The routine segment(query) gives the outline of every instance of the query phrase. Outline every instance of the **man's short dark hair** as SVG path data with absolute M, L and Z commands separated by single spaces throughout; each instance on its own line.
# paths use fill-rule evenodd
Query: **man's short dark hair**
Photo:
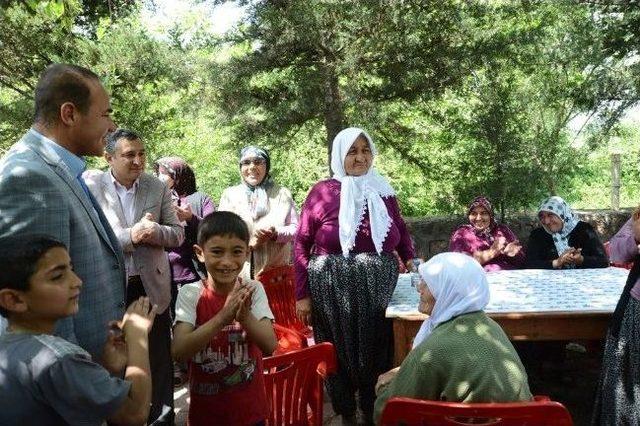
M 107 134 L 106 140 L 105 151 L 112 155 L 115 153 L 116 147 L 118 140 L 123 139 L 130 141 L 137 140 L 141 140 L 140 136 L 136 133 L 130 130 L 122 128 L 118 128 L 113 132 Z
M 226 211 L 216 211 L 206 216 L 201 222 L 198 228 L 197 242 L 199 246 L 203 247 L 208 240 L 216 236 L 229 236 L 238 238 L 242 240 L 248 245 L 249 243 L 249 231 L 247 225 L 240 216 L 232 212 Z
M 26 235 L 19 234 L 0 238 L 0 289 L 12 289 L 22 291 L 28 291 L 30 287 L 30 280 L 35 273 L 37 263 L 47 251 L 55 247 L 61 247 L 67 249 L 64 243 L 51 236 L 42 234 Z M 0 314 L 7 318 L 8 312 L 0 306 Z
M 40 77 L 35 90 L 35 109 L 34 120 L 45 125 L 54 124 L 58 119 L 61 105 L 70 101 L 83 114 L 87 113 L 91 104 L 91 89 L 89 83 L 93 81 L 100 81 L 99 77 L 90 70 L 79 66 L 66 64 L 51 64 L 44 71 Z

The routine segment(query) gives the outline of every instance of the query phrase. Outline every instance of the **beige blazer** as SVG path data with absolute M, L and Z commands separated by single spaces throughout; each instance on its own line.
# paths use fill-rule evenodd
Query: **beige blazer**
M 170 192 L 166 185 L 153 176 L 144 172 L 140 177 L 134 203 L 135 212 L 134 217 L 134 222 L 138 222 L 146 213 L 151 213 L 154 219 L 159 225 L 152 244 L 133 245 L 131 238 L 131 231 L 126 221 L 122 207 L 110 174 L 110 168 L 107 172 L 93 171 L 85 172 L 84 177 L 85 182 L 104 212 L 125 254 L 133 253 L 135 271 L 140 275 L 145 290 L 151 302 L 158 305 L 158 312 L 162 313 L 169 305 L 171 297 L 171 277 L 170 266 L 165 248 L 177 247 L 181 245 L 184 239 L 184 230 L 177 217 L 173 206 Z

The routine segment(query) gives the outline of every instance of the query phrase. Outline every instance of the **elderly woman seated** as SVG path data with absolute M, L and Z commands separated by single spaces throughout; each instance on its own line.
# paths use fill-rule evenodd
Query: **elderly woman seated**
M 483 312 L 489 300 L 489 290 L 485 272 L 479 263 L 470 257 L 459 253 L 441 253 L 420 266 L 419 271 L 422 281 L 417 285 L 420 295 L 419 310 L 430 316 L 422 325 L 414 341 L 413 348 L 400 367 L 381 375 L 376 386 L 378 397 L 375 403 L 375 415 L 378 420 L 387 400 L 392 397 L 401 396 L 422 399 L 458 402 L 503 402 L 526 401 L 532 399 L 525 370 L 514 348 L 502 328 Z
M 516 235 L 505 225 L 496 223 L 493 210 L 489 201 L 484 197 L 476 197 L 469 206 L 467 214 L 470 223 L 462 225 L 451 235 L 449 250 L 453 252 L 461 252 L 470 255 L 481 264 L 486 271 L 492 271 L 508 269 L 516 269 L 523 266 L 525 259 L 524 251 Z
M 526 267 L 538 269 L 595 268 L 603 268 L 609 265 L 605 249 L 596 232 L 591 225 L 580 220 L 564 200 L 556 195 L 548 198 L 543 202 L 538 211 L 538 218 L 542 226 L 531 231 L 527 248 L 527 256 Z

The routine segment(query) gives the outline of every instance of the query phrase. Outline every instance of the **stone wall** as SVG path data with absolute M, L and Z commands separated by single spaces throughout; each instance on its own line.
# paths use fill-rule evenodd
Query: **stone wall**
M 426 260 L 435 255 L 448 249 L 449 239 L 453 231 L 461 224 L 468 223 L 467 218 L 462 216 L 435 216 L 420 218 L 408 218 L 406 221 L 416 245 L 417 253 Z M 592 224 L 600 236 L 603 242 L 609 240 L 630 217 L 632 209 L 618 211 L 606 210 L 590 210 L 576 211 L 581 219 Z M 524 215 L 509 218 L 505 221 L 525 246 L 531 230 L 539 225 L 537 217 Z

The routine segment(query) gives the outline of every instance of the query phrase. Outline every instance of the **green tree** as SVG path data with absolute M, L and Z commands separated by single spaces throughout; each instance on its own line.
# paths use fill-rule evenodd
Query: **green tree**
M 242 51 L 213 70 L 220 83 L 221 106 L 238 129 L 238 137 L 251 138 L 269 135 L 286 144 L 301 127 L 311 123 L 324 127 L 325 141 L 330 155 L 330 145 L 338 131 L 350 124 L 368 124 L 370 105 L 378 106 L 397 100 L 410 101 L 433 98 L 458 80 L 465 71 L 464 63 L 466 52 L 461 33 L 459 3 L 452 1 L 361 1 L 339 2 L 330 0 L 278 1 L 241 2 L 249 8 L 249 19 L 230 40 L 243 47 Z

